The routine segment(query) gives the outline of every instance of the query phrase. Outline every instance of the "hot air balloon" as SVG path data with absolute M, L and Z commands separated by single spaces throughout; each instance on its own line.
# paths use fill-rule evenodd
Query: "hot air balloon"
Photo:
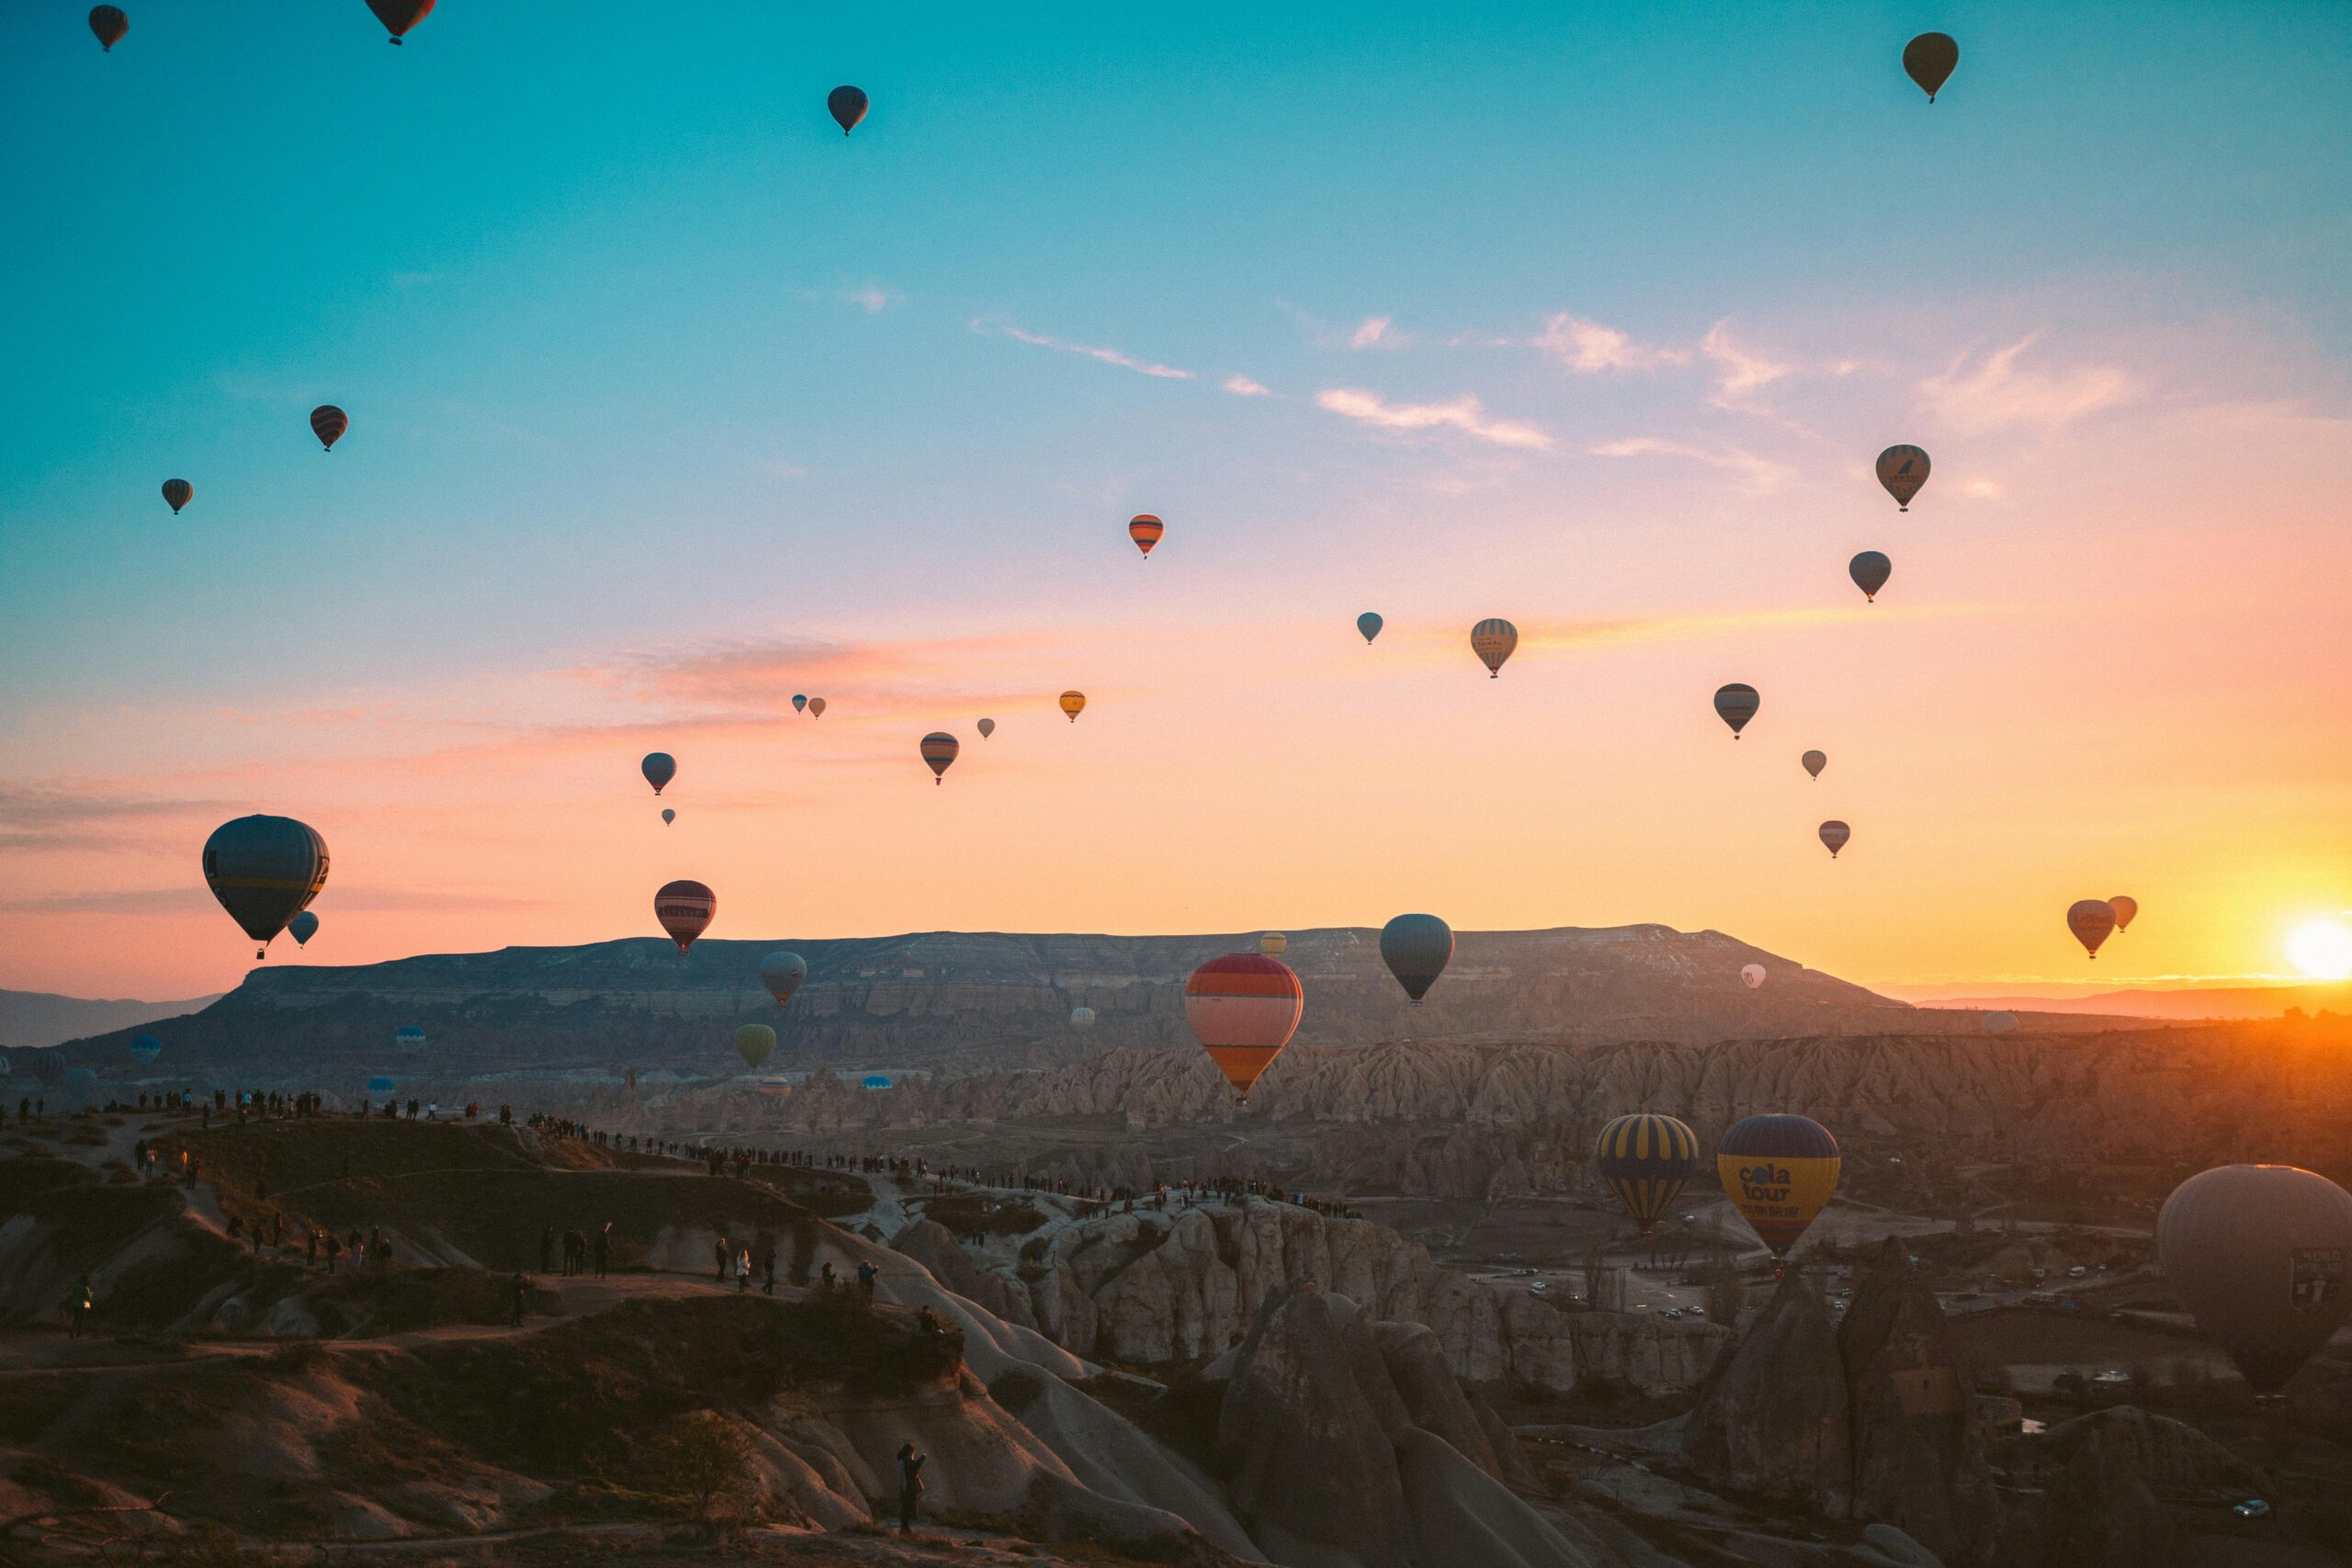
M 1727 1130 L 1718 1146 L 1717 1171 L 1724 1191 L 1776 1258 L 1785 1257 L 1829 1200 L 1837 1185 L 1840 1165 L 1838 1146 L 1826 1128 L 1805 1117 L 1787 1114 L 1764 1114 L 1747 1117 Z
M 1288 939 L 1284 932 L 1265 932 L 1259 938 L 1259 950 L 1263 956 L 1280 958 L 1286 951 Z
M 673 808 L 664 807 L 661 813 L 661 817 L 665 826 L 673 824 L 676 813 Z
M 235 819 L 215 829 L 203 847 L 202 867 L 209 888 L 241 929 L 261 946 L 255 956 L 266 957 L 266 943 L 320 893 L 328 874 L 329 855 L 322 836 L 306 825 L 289 818 L 256 815 Z
M 797 713 L 807 710 L 809 700 L 806 694 L 796 694 L 791 700 L 792 705 Z
M 985 740 L 992 736 L 996 724 L 992 717 L 983 717 L 978 721 L 976 728 Z
M 2156 1244 L 2164 1273 L 2203 1332 L 2228 1353 L 2258 1395 L 2275 1395 L 2313 1353 L 2328 1341 L 2352 1308 L 2346 1264 L 2352 1264 L 2352 1195 L 2321 1174 L 2286 1165 L 2233 1165 L 2210 1169 L 2189 1179 L 2169 1196 L 2157 1217 Z
M 423 1049 L 427 1041 L 426 1032 L 421 1027 L 413 1025 L 398 1027 L 394 1033 L 394 1042 L 396 1048 L 404 1051 L 414 1051 Z
M 1905 73 L 1928 96 L 1932 105 L 1938 92 L 1956 68 L 1959 52 L 1956 41 L 1948 35 L 1939 32 L 1928 32 L 1915 37 L 1904 48 L 1902 62 Z
M 2019 1021 L 2014 1012 L 2002 1010 L 1985 1012 L 1981 1019 L 1982 1029 L 1986 1032 L 2002 1033 L 2015 1032 L 2019 1026 Z
M 832 89 L 828 98 L 829 113 L 842 129 L 845 138 L 866 116 L 869 106 L 867 95 L 857 86 L 844 85 Z
M 0 1077 L 4 1077 L 9 1075 L 13 1069 L 11 1057 L 4 1052 L 0 1052 Z
M 1246 1103 L 1250 1089 L 1284 1047 L 1303 1017 L 1304 991 L 1298 976 L 1279 960 L 1259 953 L 1231 953 L 1209 960 L 1194 971 L 1184 988 L 1187 1021 L 1209 1056 Z
M 369 1094 L 389 1096 L 396 1091 L 397 1084 L 391 1077 L 379 1075 L 368 1079 L 365 1088 Z
M 646 755 L 641 761 L 640 771 L 658 796 L 665 785 L 674 778 L 676 772 L 675 758 L 665 752 L 656 751 Z
M 791 951 L 780 950 L 764 956 L 759 966 L 759 976 L 779 1007 L 785 1006 L 808 976 L 808 966 L 800 956 Z
M 1760 988 L 1767 979 L 1767 970 L 1760 964 L 1751 963 L 1743 966 L 1739 972 L 1742 982 L 1751 990 Z
M 1130 537 L 1146 558 L 1165 533 L 1165 525 L 1159 517 L 1148 513 L 1140 513 L 1132 518 L 1126 527 Z
M 1476 623 L 1472 629 L 1471 641 L 1474 651 L 1490 671 L 1490 680 L 1498 678 L 1499 670 L 1515 650 L 1518 636 L 1515 626 L 1506 620 L 1490 617 Z
M 395 46 L 403 44 L 404 35 L 432 12 L 436 0 L 367 0 L 369 8 L 390 35 L 389 41 Z
M 1831 853 L 1834 860 L 1849 840 L 1852 833 L 1849 825 L 1841 820 L 1832 819 L 1821 824 L 1818 830 L 1819 839 Z
M 734 1028 L 732 1041 L 735 1049 L 748 1067 L 756 1069 L 773 1054 L 776 1044 L 776 1034 L 772 1027 L 761 1024 L 743 1024 Z
M 1450 962 L 1454 951 L 1454 937 L 1448 924 L 1440 918 L 1426 914 L 1405 914 L 1394 918 L 1383 928 L 1379 945 L 1383 960 L 1407 993 L 1412 1004 L 1418 1006 Z
M 33 1072 L 36 1080 L 45 1088 L 54 1086 L 62 1077 L 65 1071 L 65 1061 L 52 1047 L 35 1054 Z
M 319 931 L 320 919 L 316 913 L 305 908 L 292 917 L 287 923 L 287 932 L 296 940 L 298 946 L 306 946 L 308 942 Z
M 310 424 L 315 434 L 322 442 L 324 449 L 330 450 L 346 431 L 349 423 L 348 417 L 342 409 L 331 404 L 322 404 L 312 410 L 310 418 Z
M 654 908 L 658 921 L 676 944 L 683 957 L 716 916 L 716 894 L 703 883 L 682 879 L 666 884 L 657 892 Z
M 1899 510 L 1907 512 L 1908 503 L 1928 479 L 1931 466 L 1928 455 L 1917 446 L 1899 445 L 1884 449 L 1877 459 L 1876 471 L 1880 483 L 1898 502 Z
M 1618 1116 L 1603 1127 L 1595 1145 L 1594 1162 L 1597 1172 L 1620 1199 L 1644 1234 L 1647 1233 L 1671 1204 L 1700 1165 L 1700 1142 L 1689 1125 L 1671 1116 L 1639 1112 Z
M 1095 1010 L 1083 1005 L 1073 1008 L 1069 1017 L 1069 1021 L 1073 1028 L 1080 1030 L 1091 1029 L 1096 1021 Z
M 1364 612 L 1357 617 L 1356 626 L 1369 647 L 1382 631 L 1385 623 L 1383 617 L 1375 612 Z
M 827 706 L 827 700 L 821 696 L 813 696 L 808 699 L 808 712 L 812 718 L 820 718 Z
M 2105 900 L 2082 899 L 2070 906 L 2066 918 L 2068 927 L 2094 962 L 2098 949 L 2117 926 L 2117 915 L 2112 906 Z
M 178 514 L 184 506 L 193 499 L 193 486 L 183 479 L 167 479 L 161 487 L 161 492 L 175 515 Z
M 1849 578 L 1866 593 L 1866 601 L 1874 602 L 1875 592 L 1884 586 L 1891 575 L 1891 560 L 1883 552 L 1867 550 L 1854 555 L 1849 563 Z
M 2115 930 L 2120 933 L 2126 931 L 2138 911 L 2136 900 L 2127 896 L 2115 896 L 2107 900 L 2115 916 Z
M 93 33 L 102 44 L 102 51 L 107 52 L 127 34 L 129 23 L 125 12 L 113 6 L 98 6 L 89 13 L 88 24 Z
M 1760 694 L 1751 686 L 1737 682 L 1720 687 L 1713 696 L 1714 710 L 1738 739 L 1741 731 L 1755 716 L 1760 705 Z
M 130 1045 L 130 1053 L 135 1061 L 143 1066 L 152 1064 L 160 1056 L 163 1047 L 161 1041 L 152 1034 L 143 1034 L 134 1037 Z
M 923 737 L 919 745 L 920 755 L 934 773 L 934 784 L 944 783 L 944 773 L 955 761 L 960 749 L 956 737 L 943 731 L 934 731 Z
M 1816 780 L 1826 766 L 1828 759 L 1825 753 L 1817 750 L 1809 750 L 1801 756 L 1801 763 L 1809 775 Z
M 1058 700 L 1059 707 L 1069 718 L 1073 725 L 1086 705 L 1087 698 L 1083 693 L 1072 690 L 1063 692 Z

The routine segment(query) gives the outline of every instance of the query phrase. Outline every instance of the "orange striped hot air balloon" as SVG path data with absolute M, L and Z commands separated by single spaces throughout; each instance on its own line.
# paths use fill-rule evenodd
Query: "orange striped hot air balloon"
M 683 956 L 716 917 L 716 895 L 707 886 L 693 880 L 676 880 L 663 886 L 656 894 L 655 908 L 658 921 L 675 943 Z
M 1081 691 L 1071 690 L 1063 692 L 1058 699 L 1060 709 L 1068 716 L 1073 724 L 1087 704 L 1087 698 Z
M 310 417 L 310 423 L 315 434 L 322 442 L 324 449 L 330 450 L 347 430 L 349 422 L 345 411 L 333 404 L 322 404 L 313 410 Z
M 944 773 L 956 760 L 960 749 L 958 740 L 954 735 L 941 730 L 926 734 L 920 742 L 919 750 L 922 759 L 933 772 L 935 784 L 944 783 Z
M 1126 528 L 1132 540 L 1147 558 L 1165 532 L 1165 525 L 1159 517 L 1149 513 L 1140 513 L 1132 518 Z
M 1188 1023 L 1212 1060 L 1238 1091 L 1244 1105 L 1251 1089 L 1285 1046 L 1303 1017 L 1304 993 L 1299 976 L 1277 959 L 1261 953 L 1231 953 L 1209 960 L 1193 972 L 1186 985 L 1184 1002 Z

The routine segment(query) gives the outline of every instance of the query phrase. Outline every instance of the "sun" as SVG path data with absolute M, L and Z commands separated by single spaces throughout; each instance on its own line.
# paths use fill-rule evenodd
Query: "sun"
M 2305 977 L 2323 980 L 2341 980 L 2352 977 L 2352 930 L 2333 919 L 2312 919 L 2295 929 L 2289 936 L 2286 946 L 2290 960 Z

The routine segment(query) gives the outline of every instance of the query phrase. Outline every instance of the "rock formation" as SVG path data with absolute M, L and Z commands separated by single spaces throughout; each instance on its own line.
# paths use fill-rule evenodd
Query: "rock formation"
M 1849 1396 L 1837 1329 L 1817 1294 L 1796 1269 L 1784 1276 L 1770 1303 L 1711 1374 L 1688 1420 L 1683 1457 L 1702 1477 L 1744 1492 L 1798 1500 L 1836 1518 L 1848 1511 L 1853 1470 Z

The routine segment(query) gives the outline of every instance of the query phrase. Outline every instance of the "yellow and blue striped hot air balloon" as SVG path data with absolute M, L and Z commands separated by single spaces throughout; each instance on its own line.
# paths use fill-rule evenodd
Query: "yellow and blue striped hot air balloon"
M 1699 1141 L 1690 1126 L 1671 1116 L 1640 1112 L 1619 1116 L 1603 1127 L 1595 1145 L 1595 1168 L 1618 1196 L 1645 1235 L 1657 1223 L 1700 1166 Z
M 1838 1143 L 1826 1128 L 1806 1117 L 1791 1114 L 1762 1114 L 1747 1117 L 1727 1130 L 1718 1146 L 1717 1169 L 1724 1191 L 1776 1258 L 1785 1257 L 1829 1201 L 1838 1179 L 1841 1159 Z

